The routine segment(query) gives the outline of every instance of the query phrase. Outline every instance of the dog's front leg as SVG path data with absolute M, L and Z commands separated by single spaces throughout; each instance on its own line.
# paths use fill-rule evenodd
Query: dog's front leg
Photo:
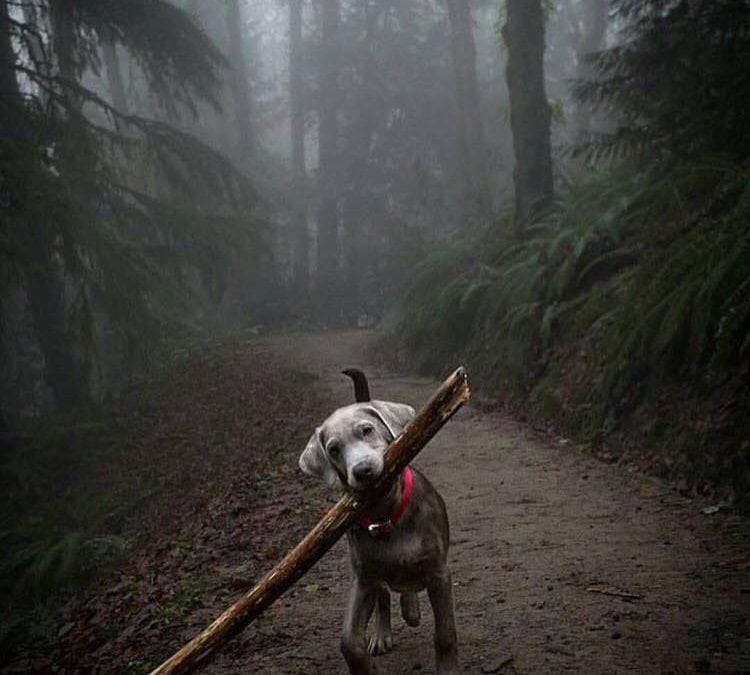
M 367 624 L 374 608 L 378 595 L 379 585 L 364 586 L 355 575 L 353 580 L 341 640 L 341 651 L 348 665 L 351 675 L 371 675 L 375 673 L 368 650 L 366 635 Z
M 431 580 L 427 587 L 428 594 L 434 615 L 435 625 L 435 644 L 437 668 L 438 675 L 454 675 L 458 673 L 458 658 L 457 639 L 454 616 L 452 593 L 452 584 L 450 571 L 446 568 L 440 575 Z
M 373 634 L 369 641 L 368 650 L 372 656 L 382 655 L 392 651 L 393 643 L 391 621 L 391 602 L 390 593 L 386 585 L 381 585 L 377 595 L 377 600 L 373 630 Z

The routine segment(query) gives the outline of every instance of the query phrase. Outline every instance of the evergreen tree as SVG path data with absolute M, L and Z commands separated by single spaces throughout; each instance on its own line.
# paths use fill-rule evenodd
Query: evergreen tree
M 318 179 L 319 201 L 317 224 L 317 289 L 319 309 L 326 320 L 335 323 L 341 319 L 342 286 L 339 271 L 339 201 L 340 197 L 339 114 L 341 95 L 339 83 L 341 9 L 340 0 L 320 0 L 321 27 L 320 32 L 320 76 L 318 109 L 319 113 L 319 160 Z
M 307 176 L 305 160 L 305 105 L 303 61 L 302 0 L 289 0 L 289 86 L 292 188 L 293 245 L 292 243 L 293 271 L 292 273 L 294 292 L 298 300 L 309 296 L 308 289 L 310 279 L 309 266 L 309 239 L 307 227 Z
M 724 154 L 738 159 L 750 155 L 750 111 L 747 102 L 750 91 L 750 0 L 678 0 L 668 3 L 657 0 L 612 0 L 613 14 L 624 26 L 619 44 L 592 57 L 592 78 L 577 83 L 576 94 L 581 100 L 614 116 L 619 121 L 615 133 L 592 139 L 586 147 L 595 157 L 640 152 L 654 158 L 661 155 L 684 157 L 703 153 Z
M 455 91 L 458 114 L 457 129 L 463 165 L 465 195 L 464 200 L 469 212 L 483 217 L 488 214 L 490 205 L 486 155 L 483 125 L 481 117 L 479 88 L 477 75 L 476 52 L 470 2 L 466 0 L 446 0 L 451 32 L 451 47 L 455 77 Z
M 513 175 L 515 191 L 515 204 L 514 221 L 517 232 L 521 233 L 526 225 L 548 209 L 553 196 L 553 181 L 550 136 L 551 113 L 545 90 L 544 73 L 544 12 L 541 0 L 507 0 L 507 18 L 502 32 L 508 51 L 508 59 L 506 71 L 510 103 L 510 118 L 516 164 Z
M 69 409 L 87 396 L 87 364 L 92 359 L 97 315 L 106 316 L 124 351 L 131 355 L 148 347 L 148 339 L 161 333 L 165 320 L 174 321 L 178 305 L 185 308 L 184 273 L 189 268 L 198 270 L 214 285 L 231 253 L 245 249 L 253 234 L 253 190 L 225 159 L 194 139 L 158 121 L 127 115 L 82 84 L 82 73 L 100 74 L 103 44 L 124 49 L 137 62 L 162 109 L 173 115 L 195 111 L 197 100 L 215 104 L 225 59 L 185 13 L 164 0 L 90 0 L 37 2 L 22 16 L 10 16 L 8 0 L 2 0 L 0 18 L 0 125 L 5 131 L 0 140 L 0 269 L 0 291 L 4 295 L 13 286 L 22 286 L 30 299 L 36 334 L 45 356 L 47 376 L 59 409 Z

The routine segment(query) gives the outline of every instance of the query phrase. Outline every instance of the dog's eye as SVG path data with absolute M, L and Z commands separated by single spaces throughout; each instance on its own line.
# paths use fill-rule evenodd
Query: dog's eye
M 362 428 L 362 434 L 363 436 L 367 436 L 371 435 L 374 431 L 374 427 L 367 425 Z
M 328 447 L 328 451 L 329 455 L 333 457 L 337 457 L 340 453 L 341 449 L 340 445 L 336 443 L 331 443 Z

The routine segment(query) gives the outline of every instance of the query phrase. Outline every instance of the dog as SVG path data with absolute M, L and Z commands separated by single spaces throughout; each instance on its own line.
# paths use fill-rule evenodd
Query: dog
M 420 623 L 419 591 L 426 589 L 434 613 L 437 674 L 452 675 L 458 673 L 458 649 L 453 606 L 451 574 L 447 564 L 449 541 L 449 524 L 444 500 L 421 472 L 408 466 L 389 490 L 347 533 L 353 576 L 341 641 L 341 650 L 352 675 L 370 675 L 375 672 L 371 657 L 390 652 L 393 647 L 390 591 L 399 593 L 402 616 L 410 627 Z M 382 475 L 384 450 L 414 417 L 414 408 L 404 404 L 371 399 L 366 375 L 357 369 L 342 371 L 354 381 L 356 403 L 337 409 L 315 430 L 299 459 L 299 466 L 304 473 L 322 480 L 331 487 L 338 487 L 356 494 L 363 492 Z M 367 638 L 367 624 L 375 612 L 372 637 Z

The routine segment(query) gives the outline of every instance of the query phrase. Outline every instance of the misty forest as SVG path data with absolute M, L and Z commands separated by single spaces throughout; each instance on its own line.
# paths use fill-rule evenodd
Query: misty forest
M 355 495 L 346 537 L 244 630 L 236 629 L 200 663 L 205 673 L 737 673 L 750 671 L 750 0 L 0 0 L 0 673 L 150 673 L 248 591 L 292 549 L 343 494 Z M 436 490 L 446 503 L 447 605 L 429 583 L 420 595 L 422 624 L 405 591 L 386 630 L 381 605 L 356 569 L 358 537 L 373 551 L 402 551 Z M 414 473 L 387 474 L 393 401 L 421 409 L 441 381 L 462 365 L 473 396 L 416 458 Z M 345 368 L 361 369 L 356 405 L 347 409 L 359 446 L 325 441 L 330 413 L 356 402 Z M 355 518 L 400 493 L 382 537 Z M 303 452 L 317 442 L 321 453 L 312 465 Z

